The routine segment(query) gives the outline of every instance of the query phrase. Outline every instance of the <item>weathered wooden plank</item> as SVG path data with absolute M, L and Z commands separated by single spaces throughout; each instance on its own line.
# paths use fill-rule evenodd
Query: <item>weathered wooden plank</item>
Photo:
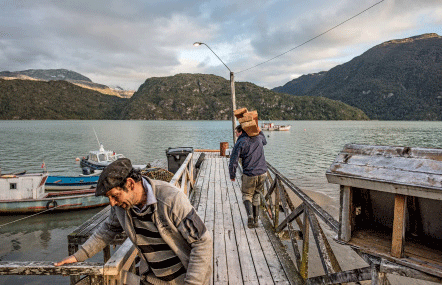
M 270 271 L 272 275 L 272 278 L 275 283 L 284 284 L 290 284 L 290 283 L 279 260 L 273 247 L 262 225 L 256 229 L 256 231 L 261 247 L 263 253 L 268 265 Z
M 211 233 L 214 245 L 216 244 L 216 238 L 214 234 L 215 206 L 215 193 L 214 189 L 215 187 L 215 183 L 213 178 L 215 169 L 215 160 L 213 159 L 209 159 L 211 165 L 210 168 L 210 177 L 211 177 L 208 184 L 208 194 L 206 211 L 205 220 L 204 219 L 205 223 L 207 229 L 209 233 Z M 211 284 L 213 284 L 215 272 L 212 277 Z M 212 267 L 215 271 L 215 265 L 213 262 Z
M 214 284 L 218 284 L 224 282 L 228 282 L 228 273 L 226 257 L 226 250 L 223 220 L 223 203 L 221 194 L 220 175 L 219 171 L 220 165 L 220 159 L 214 159 L 215 164 L 214 181 L 214 209 L 215 213 L 214 226 Z
M 207 159 L 205 159 L 201 165 L 200 171 L 198 177 L 198 182 L 201 181 L 200 196 L 199 201 L 196 206 L 195 204 L 199 216 L 200 216 L 203 221 L 205 220 L 207 204 L 208 204 L 208 193 L 210 176 L 211 166 L 211 161 Z
M 339 233 L 339 239 L 343 240 L 343 241 L 347 242 L 351 239 L 352 223 L 352 211 L 351 207 L 352 203 L 352 190 L 350 186 L 342 186 L 341 189 L 341 201 L 340 205 L 341 209 L 340 214 L 341 219 L 340 222 L 341 225 Z
M 109 276 L 117 276 L 121 273 L 121 269 L 129 262 L 130 264 L 134 260 L 137 254 L 137 250 L 129 238 L 118 248 L 118 249 L 104 266 L 104 275 Z
M 389 261 L 383 258 L 380 264 L 380 272 L 402 276 L 433 282 L 440 283 L 442 283 L 442 278 L 428 274 L 424 273 L 424 272 L 407 267 L 399 265 L 399 264 L 392 262 Z
M 298 270 L 295 266 L 289 255 L 287 253 L 287 248 L 275 234 L 271 226 L 271 220 L 266 216 L 262 216 L 261 220 L 263 227 L 271 243 L 280 263 L 283 268 L 285 273 L 288 278 L 289 282 L 294 285 L 302 285 L 305 283 Z
M 353 234 L 352 238 L 349 243 L 352 247 L 359 255 L 364 254 L 385 258 L 393 261 L 400 265 L 415 269 L 437 277 L 442 277 L 442 263 L 436 259 L 438 255 L 434 255 L 433 252 L 441 252 L 435 249 L 426 248 L 422 249 L 421 255 L 427 255 L 431 258 L 427 259 L 423 257 L 417 257 L 416 253 L 417 249 L 425 246 L 418 244 L 414 245 L 408 243 L 405 249 L 405 257 L 399 258 L 392 257 L 390 252 L 391 248 L 391 236 L 387 234 L 382 235 L 378 232 L 366 231 L 358 231 Z
M 442 200 L 441 191 L 438 189 L 418 187 L 414 185 L 396 184 L 392 182 L 387 183 L 382 181 L 377 181 L 361 177 L 348 176 L 342 177 L 326 172 L 326 176 L 329 183 L 352 186 L 352 187 L 364 189 L 368 189 L 392 193 L 405 195 L 426 198 L 436 200 Z
M 236 240 L 242 277 L 244 284 L 259 284 L 255 269 L 253 262 L 252 256 L 248 244 L 248 240 L 245 232 L 245 228 L 243 223 L 241 214 L 240 209 L 243 205 L 242 200 L 237 200 L 236 192 L 239 187 L 239 182 L 240 178 L 238 176 L 235 182 L 230 181 L 230 179 L 227 180 L 227 193 L 229 198 L 230 206 L 232 214 L 232 219 L 234 231 L 235 238 Z M 226 177 L 229 177 L 228 168 L 226 164 L 225 169 L 225 173 Z M 226 162 L 227 165 L 227 159 Z
M 353 282 L 363 281 L 367 280 L 371 280 L 371 267 L 364 267 L 366 268 L 355 269 L 336 273 L 328 275 L 309 278 L 306 283 L 308 285 L 322 285 L 333 284 Z
M 342 270 L 333 252 L 325 234 L 324 233 L 315 215 L 310 212 L 308 216 L 310 223 L 314 239 L 315 239 L 319 255 L 326 275 L 342 271 Z
M 102 263 L 81 262 L 67 265 L 59 266 L 53 266 L 54 262 L 44 261 L 28 261 L 22 262 L 14 261 L 16 262 L 8 261 L 0 261 L 0 275 L 103 275 L 104 272 Z
M 398 170 L 415 173 L 423 173 L 440 175 L 439 171 L 442 167 L 442 150 L 438 150 L 439 154 L 438 157 L 427 157 L 407 155 L 399 155 L 393 152 L 371 154 L 349 153 L 344 149 L 335 159 L 332 165 L 340 165 L 344 164 L 362 166 L 366 166 L 372 168 Z
M 226 170 L 228 173 L 227 164 L 225 163 L 226 159 L 220 159 L 220 163 L 219 167 L 220 177 L 221 186 L 220 186 L 223 205 L 224 231 L 224 238 L 226 246 L 226 257 L 228 272 L 228 278 L 229 284 L 243 284 L 240 261 L 238 254 L 238 250 L 234 231 L 233 220 L 233 215 L 231 207 L 231 203 L 229 197 L 227 184 L 230 179 L 227 180 L 228 174 L 226 176 Z
M 248 245 L 250 249 L 258 280 L 260 284 L 272 284 L 273 282 L 271 274 L 263 254 L 261 249 L 259 243 L 255 230 L 246 228 L 247 222 L 247 216 L 245 208 L 242 206 L 240 209 L 243 225 L 245 229 L 245 233 L 248 240 Z M 242 201 L 242 196 L 239 185 L 238 183 L 236 188 L 235 186 L 235 194 L 238 201 Z
M 393 257 L 400 258 L 403 256 L 404 249 L 405 235 L 406 210 L 406 196 L 397 194 L 395 196 L 394 217 L 393 226 L 392 243 L 391 254 Z

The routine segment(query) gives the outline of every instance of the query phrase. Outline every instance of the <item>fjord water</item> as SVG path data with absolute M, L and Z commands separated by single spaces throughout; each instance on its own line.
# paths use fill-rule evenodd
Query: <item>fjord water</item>
M 232 148 L 231 121 L 0 121 L 0 166 L 3 174 L 26 170 L 30 172 L 41 172 L 43 161 L 47 170 L 54 175 L 76 175 L 81 173 L 79 165 L 75 158 L 85 156 L 89 151 L 98 149 L 98 143 L 94 131 L 105 149 L 121 153 L 132 160 L 134 164 L 143 164 L 158 159 L 166 160 L 165 150 L 169 147 L 182 147 L 190 146 L 196 149 L 219 149 L 220 142 L 228 142 Z M 325 177 L 325 172 L 344 145 L 350 143 L 438 148 L 442 146 L 442 122 L 399 121 L 273 121 L 277 124 L 291 124 L 291 130 L 287 132 L 265 132 L 268 143 L 265 149 L 266 160 L 275 167 L 301 189 L 319 192 L 330 197 L 336 207 L 339 201 L 337 185 L 328 184 Z M 0 217 L 0 261 L 57 261 L 67 255 L 67 234 L 100 209 L 65 213 L 43 214 L 9 225 L 1 226 L 11 221 L 25 217 L 20 215 Z M 32 277 L 20 276 L 14 277 L 0 276 L 0 284 L 68 284 L 68 277 Z M 101 261 L 97 256 L 94 261 Z

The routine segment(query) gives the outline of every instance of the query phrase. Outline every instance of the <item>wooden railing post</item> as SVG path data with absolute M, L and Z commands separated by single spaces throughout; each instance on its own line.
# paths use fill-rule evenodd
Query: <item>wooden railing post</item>
M 276 176 L 274 181 L 275 183 L 275 190 L 274 192 L 275 196 L 274 213 L 274 217 L 273 224 L 275 230 L 278 226 L 279 222 L 279 210 L 280 198 L 280 194 L 278 184 L 279 177 L 277 176 Z

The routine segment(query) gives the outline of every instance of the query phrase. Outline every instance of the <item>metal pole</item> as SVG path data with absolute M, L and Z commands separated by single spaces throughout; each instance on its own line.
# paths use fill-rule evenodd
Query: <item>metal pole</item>
M 235 144 L 237 139 L 235 133 L 236 122 L 236 118 L 234 114 L 234 112 L 236 109 L 236 104 L 235 91 L 234 72 L 230 72 L 230 78 L 231 90 L 232 108 L 232 122 L 233 140 L 233 144 Z
M 234 112 L 236 109 L 235 87 L 234 80 L 234 74 L 230 69 L 221 59 L 207 44 L 200 42 L 196 42 L 195 41 L 194 46 L 205 45 L 223 64 L 230 72 L 230 81 L 231 89 L 232 109 L 232 123 L 233 141 L 234 145 L 236 142 L 235 128 L 236 126 L 236 117 L 234 116 Z

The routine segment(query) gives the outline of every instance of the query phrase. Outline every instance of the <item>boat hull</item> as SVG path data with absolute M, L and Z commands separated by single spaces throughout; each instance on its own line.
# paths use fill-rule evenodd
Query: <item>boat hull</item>
M 99 176 L 48 176 L 46 181 L 45 186 L 46 191 L 64 191 L 69 190 L 90 189 L 96 187 L 98 180 Z
M 56 193 L 48 193 L 44 198 L 38 199 L 26 199 L 20 200 L 0 201 L 0 214 L 4 215 L 7 214 L 25 214 L 36 213 L 49 210 L 52 211 L 65 211 L 85 209 L 104 206 L 110 203 L 106 196 L 95 196 L 95 189 L 87 189 L 89 190 L 67 191 Z

